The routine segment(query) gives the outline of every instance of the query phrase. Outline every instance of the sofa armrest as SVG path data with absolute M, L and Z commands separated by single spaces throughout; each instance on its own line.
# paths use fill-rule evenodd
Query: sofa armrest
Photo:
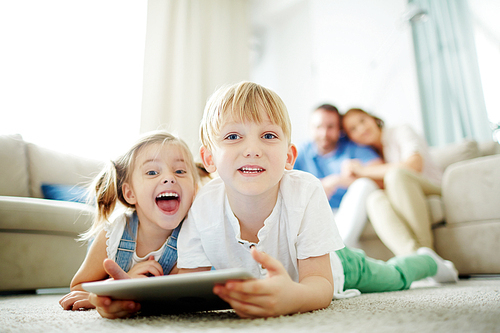
M 458 223 L 478 221 L 496 220 L 500 219 L 500 205 L 498 205 L 498 199 L 500 195 L 500 155 L 493 155 L 455 163 L 451 165 L 445 170 L 442 183 L 442 193 L 445 209 L 446 223 Z
M 85 257 L 87 246 L 75 240 L 79 235 L 87 230 L 91 225 L 93 213 L 92 207 L 84 204 L 53 200 L 19 197 L 0 196 L 0 291 L 8 291 L 31 290 L 42 288 L 56 288 L 69 286 L 72 278 Z
M 4 230 L 16 231 L 26 233 L 45 233 L 76 236 L 85 231 L 91 226 L 93 217 L 93 209 L 91 206 L 79 203 L 43 199 L 22 197 L 0 196 L 0 230 Z

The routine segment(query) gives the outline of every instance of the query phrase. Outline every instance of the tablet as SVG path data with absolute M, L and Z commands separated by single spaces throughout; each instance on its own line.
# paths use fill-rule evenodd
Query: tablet
M 246 269 L 234 268 L 190 273 L 169 275 L 156 277 L 119 280 L 111 280 L 85 283 L 81 284 L 85 290 L 101 296 L 107 296 L 119 300 L 132 300 L 141 303 L 141 312 L 154 313 L 168 313 L 191 312 L 212 310 L 229 309 L 230 305 L 213 293 L 214 284 L 222 284 L 229 280 L 245 280 L 254 278 Z

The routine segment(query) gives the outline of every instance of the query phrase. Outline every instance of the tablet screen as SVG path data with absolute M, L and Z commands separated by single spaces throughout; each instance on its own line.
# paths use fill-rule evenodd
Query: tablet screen
M 156 277 L 119 280 L 110 280 L 85 283 L 81 286 L 86 290 L 101 296 L 108 296 L 114 299 L 125 300 L 133 300 L 141 303 L 141 308 L 150 312 L 188 312 L 231 308 L 230 305 L 223 301 L 216 295 L 212 292 L 214 284 L 222 284 L 230 280 L 245 280 L 254 278 L 249 272 L 243 269 L 235 268 L 182 274 L 178 274 Z

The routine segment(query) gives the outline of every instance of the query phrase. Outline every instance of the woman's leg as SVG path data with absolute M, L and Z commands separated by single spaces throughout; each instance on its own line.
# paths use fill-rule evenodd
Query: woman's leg
M 350 247 L 358 247 L 358 240 L 362 232 L 367 220 L 366 202 L 369 195 L 380 187 L 372 180 L 368 178 L 360 178 L 353 182 L 348 188 L 347 192 L 343 197 L 338 210 L 335 216 L 335 220 L 340 234 L 345 244 Z
M 412 282 L 428 277 L 436 275 L 438 267 L 434 259 L 428 255 L 415 254 L 406 256 L 395 257 L 386 262 L 367 257 L 362 250 L 345 248 L 340 250 L 336 251 L 343 265 L 345 278 L 344 289 L 357 289 L 364 293 L 404 290 L 409 288 Z
M 433 249 L 433 236 L 431 228 L 431 218 L 429 209 L 426 200 L 427 196 L 433 194 L 441 194 L 441 188 L 435 185 L 423 176 L 407 169 L 396 168 L 389 171 L 384 178 L 385 192 L 396 214 L 402 218 L 413 234 L 419 247 L 428 247 Z
M 414 253 L 417 249 L 421 247 L 416 240 L 416 238 L 409 227 L 405 222 L 394 210 L 384 190 L 379 190 L 372 193 L 367 200 L 367 210 L 369 218 L 378 236 L 385 245 L 396 255 L 408 255 Z

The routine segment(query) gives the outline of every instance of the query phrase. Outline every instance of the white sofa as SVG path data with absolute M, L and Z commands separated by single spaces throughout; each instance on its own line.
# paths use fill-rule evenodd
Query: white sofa
M 442 186 L 442 196 L 433 196 L 428 201 L 432 217 L 436 251 L 443 257 L 453 261 L 461 275 L 482 274 L 500 274 L 500 206 L 500 145 L 492 141 L 479 143 L 473 140 L 466 140 L 462 142 L 438 148 L 431 148 L 431 153 L 435 161 L 444 171 Z M 392 252 L 380 241 L 369 222 L 360 237 L 360 247 L 370 256 L 380 259 L 386 260 L 393 256 Z
M 0 292 L 30 290 L 44 288 L 67 287 L 84 258 L 87 247 L 74 240 L 91 225 L 93 207 L 80 203 L 44 199 L 41 189 L 42 184 L 82 185 L 87 183 L 102 169 L 102 162 L 53 151 L 24 141 L 20 135 L 0 135 Z M 434 150 L 436 160 L 446 170 L 443 181 L 443 198 L 433 198 L 431 205 L 436 227 L 434 231 L 437 252 L 445 258 L 453 260 L 462 275 L 484 273 L 500 273 L 500 206 L 497 201 L 500 196 L 500 146 L 492 142 L 479 145 L 473 141 L 464 141 L 463 143 Z M 393 255 L 379 240 L 369 223 L 361 236 L 361 246 L 370 256 L 382 259 L 389 259 Z
M 32 290 L 42 288 L 68 287 L 71 279 L 83 261 L 87 247 L 75 241 L 78 235 L 90 227 L 93 213 L 92 207 L 81 203 L 45 199 L 41 190 L 41 184 L 68 185 L 85 185 L 99 172 L 103 165 L 101 162 L 72 155 L 59 153 L 24 141 L 20 135 L 1 135 L 0 141 L 0 291 L 9 291 Z

